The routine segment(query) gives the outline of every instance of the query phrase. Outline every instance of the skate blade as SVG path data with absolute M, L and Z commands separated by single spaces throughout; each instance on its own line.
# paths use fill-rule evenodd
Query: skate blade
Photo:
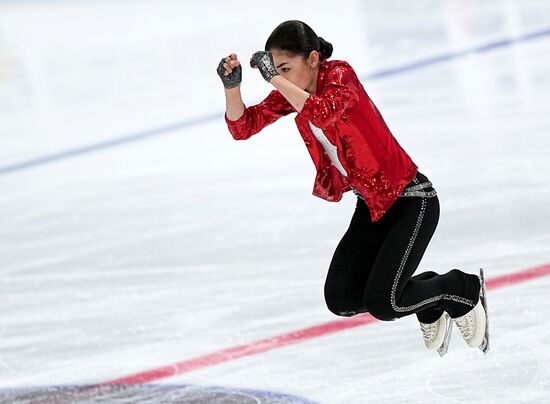
M 485 282 L 484 277 L 483 268 L 480 268 L 481 289 L 481 293 L 480 297 L 482 305 L 485 311 L 486 317 L 486 324 L 484 338 L 479 348 L 485 355 L 489 352 L 489 322 L 487 306 L 487 299 Z
M 439 353 L 440 357 L 442 357 L 447 353 L 450 342 L 451 335 L 452 331 L 453 322 L 450 318 L 446 312 L 445 314 L 447 317 L 447 326 L 445 336 L 443 342 L 441 346 L 437 351 Z

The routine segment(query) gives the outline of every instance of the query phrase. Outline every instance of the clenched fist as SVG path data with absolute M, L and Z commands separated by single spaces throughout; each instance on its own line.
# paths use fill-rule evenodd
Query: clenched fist
M 258 68 L 261 73 L 263 78 L 268 82 L 275 76 L 279 75 L 275 67 L 271 52 L 262 51 L 258 51 L 253 54 L 250 61 L 250 66 L 254 68 Z
M 241 84 L 242 78 L 242 68 L 240 62 L 237 58 L 237 54 L 233 53 L 229 57 L 222 58 L 217 68 L 217 72 L 220 77 L 225 88 L 233 88 Z

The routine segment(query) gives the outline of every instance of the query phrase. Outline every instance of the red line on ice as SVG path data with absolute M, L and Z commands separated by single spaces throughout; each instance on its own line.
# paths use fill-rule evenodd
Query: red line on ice
M 256 354 L 325 335 L 376 322 L 379 321 L 367 313 L 337 320 L 298 330 L 223 350 L 147 371 L 104 382 L 103 384 L 128 384 L 145 383 L 183 373 L 214 365 L 247 356 Z M 544 276 L 550 275 L 550 263 L 540 266 L 486 280 L 487 289 L 494 289 L 512 285 Z

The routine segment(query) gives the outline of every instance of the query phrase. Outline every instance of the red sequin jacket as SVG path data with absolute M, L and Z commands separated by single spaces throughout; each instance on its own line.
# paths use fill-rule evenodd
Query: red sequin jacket
M 313 161 L 317 171 L 312 194 L 332 202 L 341 200 L 343 193 L 352 189 L 363 197 L 370 211 L 372 223 L 381 218 L 397 198 L 406 185 L 415 177 L 418 168 L 396 140 L 385 123 L 380 113 L 366 92 L 353 69 L 347 62 L 339 60 L 326 60 L 321 63 L 317 81 L 316 94 L 310 94 L 306 100 L 302 110 L 295 116 L 295 122 Z M 296 111 L 278 90 L 273 90 L 261 103 L 245 108 L 244 113 L 238 120 L 232 121 L 225 117 L 230 132 L 237 141 L 247 139 L 282 117 Z M 321 129 L 330 142 L 336 146 L 338 157 L 348 176 L 344 177 L 332 163 L 322 146 L 314 136 L 308 124 L 308 120 Z

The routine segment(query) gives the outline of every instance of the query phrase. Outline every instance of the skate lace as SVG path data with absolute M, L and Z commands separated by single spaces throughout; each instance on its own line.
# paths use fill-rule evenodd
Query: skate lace
M 424 324 L 426 323 L 420 323 L 420 325 L 423 336 L 424 339 L 430 341 L 435 337 L 436 331 L 436 323 Z
M 474 328 L 474 316 L 470 314 L 467 314 L 463 316 L 455 319 L 454 318 L 455 323 L 461 332 L 465 339 L 469 339 L 473 336 Z

